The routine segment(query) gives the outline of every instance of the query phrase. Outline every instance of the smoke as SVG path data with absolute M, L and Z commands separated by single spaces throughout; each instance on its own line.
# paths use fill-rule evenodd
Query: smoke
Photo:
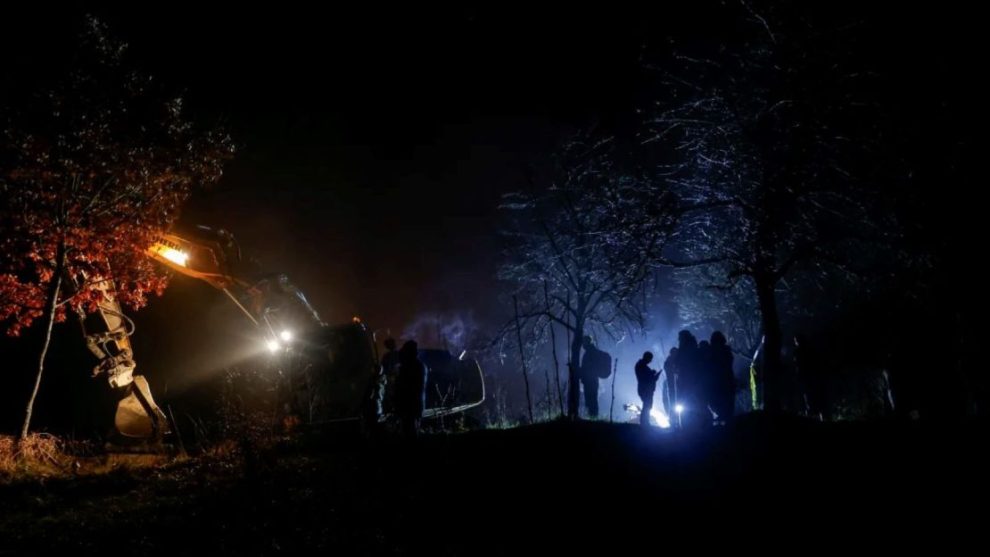
M 444 348 L 456 354 L 472 345 L 479 333 L 479 325 L 472 312 L 437 311 L 419 313 L 412 322 L 406 326 L 402 334 L 403 339 L 415 339 L 421 347 Z

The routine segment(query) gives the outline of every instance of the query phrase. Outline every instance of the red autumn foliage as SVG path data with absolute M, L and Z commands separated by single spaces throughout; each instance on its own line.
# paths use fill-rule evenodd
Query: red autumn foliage
M 233 151 L 231 139 L 218 130 L 197 130 L 184 118 L 181 98 L 168 98 L 151 78 L 124 66 L 125 46 L 110 39 L 102 23 L 91 18 L 67 76 L 42 95 L 34 95 L 25 106 L 17 106 L 0 125 L 0 322 L 15 336 L 44 314 L 57 268 L 82 286 L 61 289 L 54 320 L 63 322 L 68 310 L 94 312 L 101 280 L 113 280 L 120 301 L 134 310 L 144 305 L 149 294 L 161 294 L 167 285 L 168 273 L 144 255 L 145 249 L 174 222 L 193 188 L 215 182 Z

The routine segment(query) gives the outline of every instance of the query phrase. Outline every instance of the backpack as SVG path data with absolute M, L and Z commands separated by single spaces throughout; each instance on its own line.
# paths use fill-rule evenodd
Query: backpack
M 611 356 L 607 353 L 596 348 L 596 349 L 589 354 L 594 356 L 593 360 L 590 363 L 591 370 L 590 371 L 600 379 L 606 379 L 611 375 L 612 367 L 612 363 Z

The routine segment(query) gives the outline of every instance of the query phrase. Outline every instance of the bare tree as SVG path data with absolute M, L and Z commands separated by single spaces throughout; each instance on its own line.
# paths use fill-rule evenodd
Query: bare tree
M 680 268 L 714 264 L 716 281 L 708 284 L 731 294 L 745 288 L 760 319 L 760 332 L 765 341 L 762 357 L 767 409 L 779 409 L 782 337 L 778 292 L 784 280 L 796 271 L 852 273 L 867 242 L 890 241 L 893 224 L 876 212 L 877 198 L 869 182 L 871 167 L 869 154 L 879 138 L 864 84 L 870 75 L 857 69 L 841 32 L 818 32 L 799 18 L 783 18 L 774 13 L 757 13 L 744 1 L 739 7 L 751 33 L 713 53 L 693 56 L 676 55 L 660 72 L 664 86 L 658 109 L 647 116 L 644 144 L 656 147 L 674 190 L 683 200 L 684 213 L 675 242 L 670 244 L 660 262 Z M 747 308 L 736 327 L 750 335 Z
M 570 339 L 567 413 L 570 418 L 577 418 L 579 405 L 578 368 L 583 337 L 592 331 L 618 338 L 642 328 L 644 321 L 643 286 L 651 276 L 652 266 L 676 225 L 676 200 L 662 182 L 650 176 L 620 170 L 612 157 L 613 141 L 580 136 L 566 143 L 557 156 L 548 178 L 531 180 L 529 189 L 505 195 L 502 206 L 512 221 L 505 231 L 508 244 L 506 257 L 500 269 L 500 278 L 510 282 L 520 303 L 520 318 L 530 323 L 532 330 L 545 333 L 552 327 L 564 327 Z

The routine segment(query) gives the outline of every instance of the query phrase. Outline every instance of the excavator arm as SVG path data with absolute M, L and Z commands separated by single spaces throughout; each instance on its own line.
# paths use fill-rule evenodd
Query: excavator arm
M 240 262 L 240 251 L 231 234 L 221 230 L 198 227 L 187 234 L 165 234 L 147 250 L 147 255 L 180 274 L 201 280 L 222 291 L 253 324 L 264 331 L 270 347 L 286 334 L 277 322 L 287 306 L 292 306 L 296 323 L 298 313 L 315 325 L 324 325 L 303 294 L 282 275 L 255 276 L 251 278 L 236 268 Z M 154 400 L 145 377 L 136 372 L 137 366 L 129 337 L 134 331 L 134 324 L 123 311 L 118 301 L 112 280 L 96 282 L 101 294 L 96 313 L 87 314 L 81 310 L 78 315 L 87 347 L 99 361 L 93 371 L 93 376 L 105 378 L 118 399 L 114 421 L 113 444 L 121 446 L 145 445 L 153 447 L 159 444 L 170 429 L 167 419 Z M 72 277 L 72 284 L 78 288 L 91 277 Z
M 285 275 L 260 273 L 241 257 L 240 249 L 229 232 L 199 226 L 192 230 L 164 235 L 146 250 L 147 255 L 176 272 L 205 282 L 223 292 L 262 333 L 268 349 L 278 354 L 290 340 L 293 330 L 304 332 L 305 342 L 297 343 L 307 360 L 302 401 L 297 401 L 296 408 L 305 407 L 311 423 L 353 418 L 362 414 L 378 375 L 378 359 L 373 336 L 358 318 L 346 325 L 327 327 L 301 291 L 291 284 Z M 135 328 L 117 302 L 112 280 L 100 282 L 102 298 L 94 315 L 79 315 L 88 347 L 99 360 L 93 375 L 104 377 L 119 396 L 115 418 L 115 437 L 125 445 L 141 444 L 158 445 L 170 428 L 164 414 L 155 403 L 145 378 L 138 373 L 129 337 Z M 476 361 L 460 357 L 455 362 L 447 351 L 433 351 L 432 374 L 425 417 L 439 417 L 461 412 L 479 405 L 485 399 L 483 375 Z M 455 392 L 470 393 L 468 397 L 448 395 Z M 80 277 L 77 286 L 87 278 Z
M 278 339 L 277 328 L 273 315 L 289 306 L 311 325 L 326 326 L 301 291 L 292 284 L 284 274 L 262 274 L 244 269 L 247 265 L 242 259 L 240 250 L 231 234 L 223 230 L 216 230 L 203 226 L 198 226 L 191 232 L 181 235 L 167 233 L 148 249 L 148 255 L 178 273 L 204 281 L 225 293 L 228 297 L 254 325 L 264 327 L 273 339 Z
M 244 280 L 249 274 L 238 268 L 242 256 L 230 233 L 199 227 L 192 233 L 167 235 L 149 249 L 149 253 L 160 262 L 179 273 L 206 281 L 224 292 L 265 334 L 269 348 L 278 352 L 286 331 L 298 327 L 311 332 L 305 343 L 308 358 L 307 400 L 296 407 L 304 408 L 307 421 L 314 423 L 353 419 L 365 413 L 376 382 L 380 380 L 377 350 L 373 336 L 356 316 L 352 323 L 328 327 L 310 305 L 303 294 L 282 275 L 264 275 L 253 280 Z M 420 355 L 430 369 L 427 390 L 427 406 L 423 417 L 436 418 L 457 414 L 478 406 L 485 400 L 484 376 L 475 358 L 454 357 L 445 350 L 423 349 Z

